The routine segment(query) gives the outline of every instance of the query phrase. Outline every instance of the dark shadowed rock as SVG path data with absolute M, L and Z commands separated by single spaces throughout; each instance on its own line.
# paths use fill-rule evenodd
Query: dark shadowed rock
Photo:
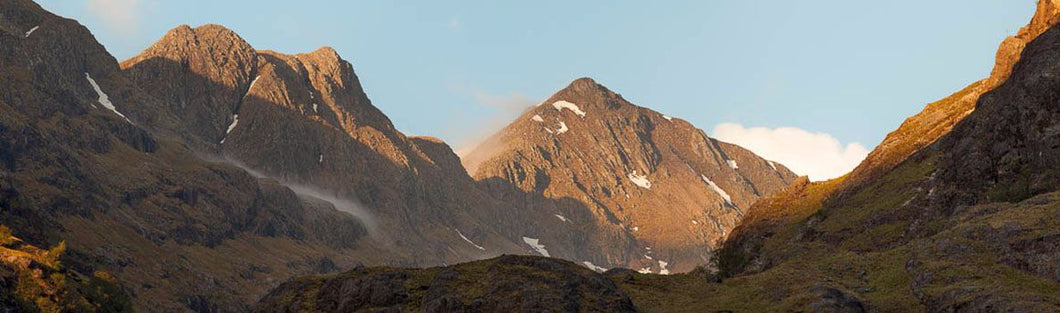
M 297 279 L 282 285 L 265 296 L 254 308 L 254 312 L 330 312 L 390 310 L 436 312 L 633 312 L 634 308 L 628 297 L 620 291 L 614 283 L 595 272 L 569 262 L 537 257 L 504 256 L 497 258 L 441 268 L 418 269 L 369 268 L 356 270 L 335 276 Z

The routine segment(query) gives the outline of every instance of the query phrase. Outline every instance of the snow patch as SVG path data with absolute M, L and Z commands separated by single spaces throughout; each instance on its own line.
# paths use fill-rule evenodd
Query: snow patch
M 729 204 L 732 205 L 732 203 L 730 195 L 708 178 L 704 175 L 701 175 L 702 180 L 705 182 L 717 193 Z
M 532 120 L 539 123 L 544 122 L 544 119 L 539 115 L 535 115 L 530 119 Z
M 260 77 L 260 75 L 256 76 L 255 77 L 251 82 L 248 88 L 248 92 L 253 88 Z
M 560 128 L 556 130 L 555 134 L 562 134 L 568 131 L 569 129 L 565 123 L 561 121 L 560 124 Z
M 31 34 L 39 28 L 39 24 L 38 26 L 35 26 L 29 30 L 25 33 L 25 37 L 23 38 L 29 38 Z
M 726 162 L 730 168 L 734 169 L 738 169 L 738 166 L 736 161 L 734 160 L 726 160 Z
M 85 74 L 86 78 L 97 94 L 98 96 L 98 102 L 105 107 L 124 119 L 131 124 L 132 123 L 126 116 L 119 112 L 116 108 L 110 101 L 108 96 L 102 91 L 100 87 L 87 71 Z
M 777 171 L 778 170 L 774 162 L 772 161 L 767 161 L 771 168 L 775 171 Z
M 637 175 L 637 170 L 627 176 L 635 185 L 647 189 L 651 189 L 652 183 L 648 180 L 646 175 Z
M 698 221 L 694 220 L 691 220 L 691 223 L 694 225 L 698 225 Z
M 647 255 L 644 255 L 645 258 L 649 260 L 654 260 L 651 256 Z
M 558 214 L 555 214 L 553 215 L 562 221 L 565 222 L 570 222 L 567 218 L 563 216 Z
M 639 227 L 633 227 L 632 229 L 634 232 L 639 231 Z
M 585 261 L 581 263 L 586 266 L 588 268 L 594 271 L 599 272 L 605 272 L 606 270 L 605 268 L 597 266 L 592 263 L 588 261 Z
M 667 262 L 660 260 L 658 262 L 661 269 L 660 268 L 659 274 L 663 275 L 667 275 L 669 274 L 669 270 L 666 267 L 668 266 L 668 262 Z
M 323 159 L 323 154 L 320 154 L 319 156 L 318 163 L 322 163 Z
M 485 251 L 486 249 L 483 247 L 478 245 L 472 241 L 463 234 L 458 230 L 455 231 L 458 233 L 458 234 L 463 240 L 477 248 L 477 249 Z
M 318 113 L 318 105 L 315 103 L 313 103 L 312 106 L 314 113 Z
M 220 142 L 222 144 L 226 141 L 227 137 L 227 136 L 237 125 L 239 120 L 238 118 L 238 114 L 234 114 L 233 117 L 233 121 L 228 127 L 226 131 L 225 136 Z
M 643 274 L 648 274 L 652 273 L 650 267 L 646 267 L 648 268 L 643 268 L 637 271 L 640 273 Z
M 543 128 L 549 133 L 552 134 L 555 132 L 550 129 L 546 127 Z
M 673 118 L 672 117 L 667 115 L 663 115 L 662 117 L 667 120 L 670 121 L 672 121 Z
M 561 100 L 553 103 L 553 107 L 558 111 L 563 111 L 561 110 L 565 108 L 573 112 L 583 118 L 585 117 L 586 113 L 579 108 L 576 104 Z
M 542 255 L 546 257 L 550 257 L 550 256 L 544 245 L 540 243 L 539 239 L 532 238 L 526 237 L 522 237 L 523 241 L 531 247 L 537 252 Z

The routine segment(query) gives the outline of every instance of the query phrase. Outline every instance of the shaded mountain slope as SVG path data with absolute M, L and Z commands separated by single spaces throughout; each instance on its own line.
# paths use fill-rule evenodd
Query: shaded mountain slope
M 761 202 L 763 214 L 782 212 L 774 216 L 796 216 L 792 219 L 777 218 L 775 223 L 748 221 L 728 240 L 720 253 L 723 273 L 737 280 L 782 280 L 793 267 L 810 268 L 821 284 L 832 284 L 869 307 L 889 311 L 914 301 L 919 310 L 976 312 L 983 311 L 1054 311 L 1060 309 L 1060 281 L 1056 275 L 1060 246 L 1056 232 L 1060 202 L 1056 197 L 1058 132 L 1056 63 L 1060 58 L 1060 30 L 1053 26 L 1026 45 L 1006 80 L 979 98 L 974 110 L 932 145 L 925 147 L 891 170 L 838 197 L 831 196 L 843 179 L 802 187 L 802 199 L 788 202 L 777 200 Z M 859 275 L 850 275 L 845 269 L 863 267 Z M 801 294 L 796 292 L 777 299 L 796 299 Z M 792 281 L 793 286 L 811 287 L 806 282 Z M 1043 2 L 1038 8 L 1050 8 Z
M 1037 9 L 1029 24 L 1019 30 L 1016 35 L 1006 38 L 1000 45 L 996 54 L 995 65 L 989 77 L 976 82 L 946 98 L 929 104 L 919 113 L 906 119 L 896 130 L 888 134 L 882 142 L 851 172 L 841 188 L 845 192 L 853 190 L 885 173 L 919 150 L 931 144 L 949 132 L 960 121 L 974 110 L 977 102 L 982 95 L 996 88 L 1007 80 L 1027 43 L 1035 39 L 1060 19 L 1060 2 L 1053 0 L 1038 1 Z
M 575 81 L 536 107 L 532 108 L 464 157 L 466 167 L 494 195 L 515 203 L 526 203 L 529 210 L 539 210 L 567 217 L 576 225 L 593 225 L 601 230 L 599 234 L 589 233 L 585 246 L 603 248 L 608 256 L 605 265 L 630 267 L 652 272 L 686 271 L 709 261 L 711 250 L 743 216 L 743 212 L 758 198 L 780 191 L 795 179 L 795 175 L 780 164 L 765 160 L 740 147 L 712 139 L 688 122 L 633 105 L 617 94 L 586 77 Z M 581 213 L 565 207 L 552 207 L 513 195 L 521 192 L 539 194 L 547 198 L 570 197 L 589 210 Z M 567 242 L 574 239 L 548 237 L 546 242 Z M 506 190 L 509 185 L 518 190 Z
M 1028 42 L 1038 37 L 1060 18 L 1060 6 L 1056 1 L 1038 1 L 1036 13 L 1029 24 L 1021 29 L 1018 34 L 1005 40 L 997 52 L 997 59 L 990 77 L 974 84 L 940 101 L 927 105 L 923 111 L 907 119 L 898 129 L 893 132 L 856 168 L 848 175 L 827 183 L 815 183 L 816 194 L 813 201 L 795 201 L 764 208 L 757 215 L 780 213 L 786 214 L 807 215 L 819 210 L 824 200 L 843 202 L 887 173 L 910 156 L 936 142 L 951 131 L 955 125 L 975 110 L 977 101 L 986 93 L 1001 85 L 1008 79 Z M 730 256 L 740 255 L 751 258 L 744 260 L 752 263 L 737 265 L 730 262 L 729 274 L 742 273 L 744 265 L 762 264 L 769 261 L 757 259 L 757 254 L 751 252 L 760 249 L 760 239 L 772 236 L 776 231 L 777 223 L 764 223 L 759 226 L 755 219 L 749 219 L 743 223 L 730 238 L 729 252 L 744 251 Z M 1017 121 L 1009 120 L 1011 124 Z
M 235 166 L 205 161 L 181 143 L 149 132 L 151 128 L 178 123 L 179 119 L 163 111 L 147 114 L 145 108 L 165 104 L 129 83 L 114 60 L 81 24 L 49 14 L 31 1 L 0 0 L 0 73 L 0 202 L 0 215 L 19 237 L 36 246 L 52 246 L 65 239 L 68 248 L 61 261 L 79 274 L 102 270 L 113 274 L 133 298 L 134 307 L 146 311 L 212 310 L 239 311 L 274 284 L 295 274 L 322 273 L 353 265 L 353 250 L 379 251 L 356 242 L 367 234 L 365 226 L 351 215 L 337 211 L 332 204 L 302 196 L 273 181 L 258 179 Z

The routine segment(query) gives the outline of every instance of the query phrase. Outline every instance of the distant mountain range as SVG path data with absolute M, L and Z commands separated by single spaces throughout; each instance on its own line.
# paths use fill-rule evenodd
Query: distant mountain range
M 253 308 L 258 312 L 335 311 L 334 299 L 342 299 L 342 309 L 389 309 L 434 312 L 518 311 L 781 312 L 1060 312 L 1060 89 L 1060 1 L 1041 0 L 1032 22 L 1001 44 L 992 76 L 927 107 L 890 134 L 853 173 L 830 181 L 811 183 L 803 177 L 782 191 L 753 203 L 716 253 L 717 270 L 705 266 L 685 274 L 665 276 L 638 273 L 629 269 L 612 269 L 597 277 L 587 277 L 570 262 L 530 257 L 506 257 L 432 269 L 359 268 L 336 276 L 299 278 L 273 290 Z M 480 169 L 476 173 L 510 178 L 515 166 L 505 166 L 506 162 L 555 153 L 533 145 L 542 134 L 516 128 L 516 132 L 493 139 L 503 148 L 486 150 L 502 170 Z M 319 286 L 368 286 L 382 277 L 396 287 L 383 292 L 393 301 L 379 302 L 363 301 L 357 292 L 339 292 Z M 544 125 L 581 122 L 568 113 Z M 496 285 L 466 283 L 483 275 Z M 638 182 L 655 182 L 641 174 L 628 177 Z M 656 119 L 633 119 L 629 124 L 646 125 Z M 582 137 L 553 140 L 556 147 Z M 517 177 L 531 187 L 535 180 Z M 630 300 L 613 294 L 616 289 Z
M 256 49 L 223 25 L 177 26 L 137 56 L 119 63 L 79 22 L 53 15 L 29 0 L 0 0 L 0 312 L 280 312 L 413 311 L 436 312 L 588 311 L 733 312 L 784 311 L 845 312 L 1060 312 L 1060 28 L 1060 1 L 1041 0 L 1030 24 L 1002 43 L 991 76 L 926 107 L 895 130 L 850 175 L 815 183 L 736 145 L 717 141 L 686 121 L 634 105 L 592 79 L 581 77 L 524 113 L 462 158 L 440 139 L 403 135 L 370 100 L 352 66 L 329 47 L 294 55 Z

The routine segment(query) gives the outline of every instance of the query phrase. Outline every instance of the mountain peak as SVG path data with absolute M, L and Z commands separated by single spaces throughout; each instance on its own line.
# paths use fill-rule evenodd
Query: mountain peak
M 613 92 L 590 77 L 582 77 L 574 80 L 567 86 L 556 93 L 556 95 L 566 94 L 579 95 L 584 95 L 603 94 L 607 95 L 614 94 Z
M 590 88 L 597 87 L 602 87 L 593 78 L 589 77 L 581 77 L 574 80 L 569 84 L 568 88 L 571 87 L 577 86 Z
M 310 53 L 311 54 L 318 55 L 322 55 L 337 58 L 335 59 L 341 58 L 337 51 L 333 48 L 329 46 L 323 46 L 319 48 Z
M 222 25 L 216 24 L 207 24 L 192 28 L 188 25 L 184 24 L 173 28 L 166 33 L 155 45 L 172 42 L 181 43 L 207 44 L 216 43 L 227 43 L 250 49 L 250 45 L 240 36 L 234 31 Z

